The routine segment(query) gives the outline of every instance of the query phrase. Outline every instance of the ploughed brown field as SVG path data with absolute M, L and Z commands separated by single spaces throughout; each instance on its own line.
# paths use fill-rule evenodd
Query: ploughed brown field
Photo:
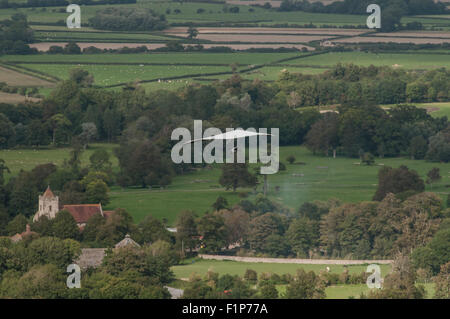
M 435 44 L 450 43 L 450 39 L 425 38 L 416 38 L 410 37 L 412 38 L 390 37 L 380 37 L 377 36 L 373 37 L 358 37 L 348 38 L 333 40 L 333 42 L 340 43 L 369 43 L 382 42 L 386 43 L 390 42 L 399 43 L 403 43 L 426 44 Z
M 363 29 L 347 29 L 325 28 L 314 29 L 308 28 L 261 28 L 257 27 L 253 28 L 234 28 L 212 27 L 200 27 L 196 28 L 200 34 L 255 34 L 296 35 L 328 35 L 351 36 L 356 36 L 370 31 Z M 174 27 L 162 31 L 165 33 L 173 35 L 180 35 L 184 37 L 187 35 L 187 27 Z
M 254 34 L 250 35 L 240 34 L 198 34 L 197 39 L 207 40 L 217 42 L 233 42 L 256 43 L 307 43 L 313 41 L 328 39 L 333 38 L 333 36 L 301 35 L 268 35 Z M 173 34 L 181 37 L 188 36 L 185 34 Z
M 55 85 L 48 81 L 18 72 L 4 67 L 0 67 L 0 82 L 4 82 L 11 86 L 17 86 L 28 87 L 32 86 L 47 87 L 52 87 Z M 14 95 L 13 93 L 9 95 Z
M 0 92 L 0 103 L 8 103 L 13 104 L 22 103 L 27 101 L 31 101 L 36 102 L 40 100 L 41 99 L 35 98 L 28 97 L 30 98 L 17 94 L 15 94 Z

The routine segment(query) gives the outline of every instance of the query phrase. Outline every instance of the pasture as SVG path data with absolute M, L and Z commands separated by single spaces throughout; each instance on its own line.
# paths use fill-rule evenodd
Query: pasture
M 376 166 L 355 165 L 360 160 L 340 157 L 334 159 L 329 157 L 315 156 L 302 146 L 280 147 L 280 160 L 286 163 L 285 158 L 291 154 L 296 157 L 297 164 L 286 164 L 287 170 L 268 176 L 269 190 L 268 194 L 269 198 L 295 211 L 305 202 L 316 200 L 326 200 L 330 198 L 338 198 L 344 202 L 370 201 L 376 190 L 378 177 L 377 176 L 381 164 L 394 167 L 405 165 L 417 171 L 424 180 L 430 168 L 437 167 L 441 170 L 442 180 L 431 186 L 426 184 L 426 190 L 436 192 L 445 200 L 449 190 L 444 186 L 450 184 L 450 171 L 447 164 L 427 162 L 422 160 L 411 160 L 407 158 L 392 158 L 376 159 Z M 121 207 L 127 209 L 137 222 L 143 219 L 146 215 L 150 214 L 158 218 L 165 218 L 171 226 L 175 220 L 177 215 L 184 209 L 191 209 L 199 215 L 212 210 L 211 206 L 219 196 L 225 197 L 231 206 L 240 201 L 239 193 L 243 191 L 249 191 L 249 199 L 253 199 L 256 193 L 249 189 L 238 189 L 236 193 L 224 190 L 218 183 L 221 172 L 220 167 L 214 167 L 175 177 L 171 185 L 164 189 L 145 190 L 141 189 L 126 190 L 112 189 L 110 193 L 111 201 L 107 209 Z M 262 192 L 261 183 L 256 192 Z M 306 165 L 298 165 L 299 161 Z M 278 185 L 279 191 L 275 190 Z
M 99 54 L 68 55 L 60 54 L 18 55 L 6 55 L 0 57 L 0 61 L 18 63 L 22 62 L 31 63 L 72 63 L 76 64 L 81 63 L 126 64 L 136 63 L 137 64 L 141 63 L 178 64 L 199 64 L 228 65 L 232 63 L 238 63 L 242 65 L 263 64 L 275 62 L 283 59 L 303 56 L 305 53 L 249 53 L 245 52 L 227 53 L 195 53 L 183 52 L 181 53 L 153 53 L 131 54 L 115 54 L 111 53 Z
M 424 53 L 376 53 L 354 52 L 332 52 L 322 55 L 316 55 L 288 61 L 284 64 L 290 65 L 294 64 L 308 67 L 321 66 L 329 67 L 339 63 L 352 63 L 363 66 L 368 66 L 372 65 L 377 66 L 393 66 L 406 69 L 429 69 L 447 67 L 445 68 L 450 68 L 450 56 L 447 54 L 434 54 L 432 55 Z
M 140 81 L 157 80 L 163 78 L 168 78 L 192 75 L 195 74 L 210 74 L 230 72 L 229 66 L 205 66 L 201 65 L 197 66 L 173 65 L 166 66 L 154 65 L 88 65 L 79 64 L 77 65 L 65 64 L 30 64 L 18 65 L 40 72 L 45 73 L 63 80 L 68 79 L 70 70 L 76 68 L 80 68 L 87 71 L 94 76 L 94 84 L 101 86 L 108 86 L 121 84 L 129 82 Z
M 64 159 L 69 159 L 70 153 L 70 148 L 60 148 L 56 149 L 52 148 L 38 148 L 36 149 L 22 149 L 18 150 L 8 149 L 4 149 L 0 150 L 0 158 L 5 160 L 5 164 L 10 170 L 12 174 L 5 174 L 6 179 L 16 175 L 22 170 L 26 170 L 28 171 L 41 164 L 49 163 L 53 163 L 58 166 L 63 164 Z M 105 149 L 110 153 L 111 157 L 110 159 L 114 167 L 117 167 L 117 158 L 112 155 L 112 149 L 118 145 L 112 144 L 102 144 L 91 144 L 87 150 L 82 155 L 81 160 L 83 166 L 89 166 L 89 157 L 96 149 L 101 148 Z
M 320 265 L 298 264 L 264 263 L 228 261 L 206 260 L 197 258 L 195 259 L 189 259 L 185 261 L 185 264 L 173 266 L 172 270 L 177 278 L 188 278 L 193 273 L 194 273 L 203 277 L 208 271 L 218 272 L 221 275 L 226 274 L 242 276 L 244 275 L 246 270 L 249 269 L 255 270 L 259 276 L 262 272 L 273 273 L 280 275 L 285 274 L 295 274 L 298 269 L 302 269 L 306 271 L 314 271 L 317 275 L 321 271 L 326 271 L 327 266 L 330 268 L 330 272 L 340 274 L 346 269 L 348 269 L 350 274 L 359 274 L 366 271 L 368 265 Z M 380 265 L 381 273 L 383 277 L 390 272 L 391 266 L 389 265 Z

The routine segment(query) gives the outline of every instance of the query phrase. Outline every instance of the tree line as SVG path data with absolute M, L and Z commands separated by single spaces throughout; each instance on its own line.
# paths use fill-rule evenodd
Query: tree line
M 70 1 L 64 0 L 28 0 L 25 2 L 19 2 L 15 1 L 10 3 L 9 0 L 0 0 L 0 8 L 22 8 L 45 7 L 68 6 L 69 4 L 88 5 L 94 5 L 117 4 L 135 4 L 137 0 L 74 0 Z
M 4 20 L 0 21 L 0 54 L 26 54 L 37 53 L 37 50 L 31 49 L 28 44 L 34 41 L 33 30 L 29 26 L 27 22 L 26 16 L 20 13 L 12 15 L 11 19 Z
M 159 14 L 150 9 L 140 8 L 123 8 L 109 7 L 101 10 L 97 10 L 94 16 L 89 19 L 89 23 L 93 28 L 98 29 L 118 31 L 142 31 L 161 30 L 167 27 L 167 22 L 165 17 L 163 14 Z

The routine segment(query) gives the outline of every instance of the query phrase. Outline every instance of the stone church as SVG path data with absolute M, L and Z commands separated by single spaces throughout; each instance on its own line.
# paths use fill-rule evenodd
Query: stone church
M 39 207 L 36 213 L 33 218 L 33 222 L 38 221 L 40 217 L 45 216 L 50 219 L 55 218 L 57 213 L 61 210 L 66 210 L 72 215 L 80 229 L 84 228 L 89 218 L 98 213 L 102 216 L 106 218 L 114 212 L 112 211 L 104 211 L 102 208 L 101 203 L 97 204 L 89 204 L 67 205 L 63 205 L 60 210 L 59 196 L 54 195 L 49 186 L 44 193 L 45 194 L 39 196 Z

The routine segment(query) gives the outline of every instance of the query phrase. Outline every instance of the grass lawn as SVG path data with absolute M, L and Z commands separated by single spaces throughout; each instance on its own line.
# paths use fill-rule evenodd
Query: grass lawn
M 194 259 L 189 262 L 188 264 L 173 266 L 172 270 L 177 278 L 188 278 L 193 273 L 203 276 L 210 270 L 219 273 L 220 275 L 227 274 L 243 276 L 248 268 L 254 270 L 259 274 L 263 272 L 274 273 L 280 275 L 288 273 L 295 274 L 298 269 L 303 269 L 306 271 L 313 271 L 318 274 L 321 270 L 326 270 L 326 266 L 330 267 L 330 271 L 334 273 L 342 273 L 345 269 L 344 265 L 314 265 L 267 263 L 253 263 L 247 262 L 225 261 Z M 350 265 L 346 267 L 350 273 L 360 273 L 366 271 L 368 265 Z M 380 265 L 382 276 L 389 273 L 391 265 Z

